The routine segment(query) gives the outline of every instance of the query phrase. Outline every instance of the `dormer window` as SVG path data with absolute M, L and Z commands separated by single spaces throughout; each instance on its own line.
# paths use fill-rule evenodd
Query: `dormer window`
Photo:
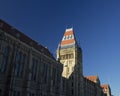
M 69 35 L 66 36 L 68 41 L 69 38 Z
M 63 39 L 61 40 L 65 40 L 74 39 L 74 36 L 72 34 L 70 35 L 63 36 Z
M 63 39 L 64 40 L 68 40 L 73 38 L 73 35 L 66 35 L 68 36 L 64 36 Z
M 72 39 L 72 35 L 69 35 L 69 39 Z
M 63 40 L 66 40 L 66 36 L 65 37 L 64 35 Z

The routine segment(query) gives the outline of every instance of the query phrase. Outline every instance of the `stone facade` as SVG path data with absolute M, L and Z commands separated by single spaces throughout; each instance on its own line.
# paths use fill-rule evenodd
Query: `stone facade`
M 100 83 L 98 76 L 83 76 L 82 57 L 82 50 L 78 44 L 73 30 L 72 28 L 68 29 L 66 29 L 63 37 L 58 47 L 56 52 L 57 56 L 57 60 L 55 59 L 48 49 L 41 45 L 24 34 L 11 26 L 2 20 L 0 20 L 0 96 L 111 96 L 111 92 L 110 87 L 101 86 Z
M 63 65 L 63 69 L 62 76 L 63 77 L 67 79 L 66 88 L 67 92 L 66 90 L 66 96 L 83 96 L 83 80 L 82 76 L 83 78 L 82 63 L 82 51 L 80 47 L 78 45 L 75 39 L 75 37 L 74 33 L 72 29 L 67 30 L 69 29 L 67 29 L 65 32 L 65 33 L 62 40 L 58 46 L 57 53 L 57 60 L 58 58 Z
M 61 78 L 62 70 L 62 65 L 58 62 L 55 59 L 49 51 L 49 50 L 41 45 L 37 44 L 37 42 L 36 42 L 19 31 L 15 29 L 9 25 L 4 22 L 5 21 L 0 20 L 0 96 L 60 96 L 62 93 L 62 76 Z
M 67 81 L 66 82 L 63 87 L 66 93 L 64 94 L 67 96 L 104 96 L 104 93 L 101 87 L 99 78 L 97 77 L 99 76 L 88 76 L 84 77 L 83 75 L 82 58 L 82 51 L 80 47 L 77 42 L 76 38 L 75 37 L 74 31 L 71 27 L 70 29 L 66 29 L 62 39 L 59 45 L 58 44 L 57 53 L 57 59 L 63 64 L 63 68 L 62 77 L 66 78 Z M 107 90 L 107 96 L 111 96 L 110 94 L 112 93 L 108 93 L 108 91 Z
M 84 78 L 84 96 L 104 96 L 103 93 L 100 83 L 100 81 L 98 77 L 99 76 L 87 76 L 85 77 Z

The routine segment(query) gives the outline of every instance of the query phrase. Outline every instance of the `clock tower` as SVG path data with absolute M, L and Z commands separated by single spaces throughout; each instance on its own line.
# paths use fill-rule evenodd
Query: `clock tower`
M 69 93 L 67 93 L 67 96 L 80 96 L 81 92 L 80 93 L 81 88 L 81 84 L 83 80 L 82 79 L 83 75 L 82 60 L 82 51 L 77 42 L 75 36 L 73 29 L 74 28 L 68 28 L 70 29 L 66 29 L 62 39 L 58 46 L 57 51 L 57 59 L 63 64 L 63 68 L 62 77 L 67 79 L 69 82 L 66 83 L 69 85 L 66 85 L 67 91 L 69 88 Z

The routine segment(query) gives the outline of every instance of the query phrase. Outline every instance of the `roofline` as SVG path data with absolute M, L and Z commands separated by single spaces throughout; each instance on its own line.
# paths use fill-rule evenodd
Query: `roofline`
M 73 28 L 67 28 L 65 32 L 72 31 L 73 31 Z
M 11 35 L 16 38 L 20 39 L 21 42 L 23 42 L 28 45 L 31 46 L 37 50 L 41 52 L 45 53 L 45 55 L 52 57 L 54 59 L 55 59 L 50 51 L 46 48 L 40 44 L 39 44 L 34 40 L 28 36 L 26 35 L 22 32 L 18 30 L 4 21 L 1 19 L 0 20 L 0 29 L 7 33 L 7 34 Z M 19 37 L 15 36 L 18 34 L 21 36 Z M 32 42 L 32 46 L 31 44 Z

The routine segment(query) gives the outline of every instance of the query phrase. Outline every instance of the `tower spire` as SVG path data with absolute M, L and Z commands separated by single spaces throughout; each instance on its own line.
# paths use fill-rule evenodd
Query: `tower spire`
M 76 41 L 74 33 L 73 28 L 67 28 L 65 31 L 64 35 L 60 44 L 61 46 L 62 48 L 62 46 L 75 45 L 76 43 Z

